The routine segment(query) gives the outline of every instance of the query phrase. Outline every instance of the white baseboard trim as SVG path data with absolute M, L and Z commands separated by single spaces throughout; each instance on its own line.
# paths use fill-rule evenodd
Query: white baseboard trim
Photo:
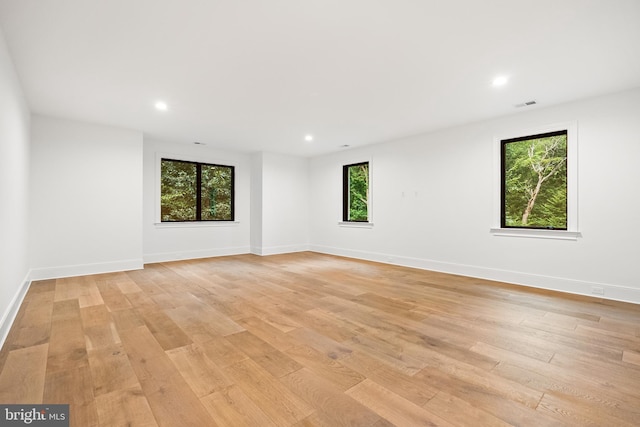
M 194 259 L 206 258 L 223 256 L 238 255 L 250 253 L 250 247 L 246 246 L 240 247 L 217 248 L 202 250 L 190 251 L 172 252 L 162 253 L 144 254 L 144 264 L 176 261 Z
M 27 273 L 26 277 L 25 277 L 1 318 L 0 321 L 0 349 L 3 346 L 17 315 L 26 294 L 31 284 L 30 273 Z
M 31 281 L 40 280 L 79 276 L 86 275 L 98 274 L 141 269 L 143 268 L 143 259 L 132 259 L 101 263 L 87 264 L 67 266 L 40 268 L 31 269 Z
M 496 281 L 537 288 L 618 301 L 640 304 L 640 289 L 610 284 L 563 278 L 476 266 L 444 262 L 426 259 L 407 257 L 363 251 L 317 245 L 310 245 L 310 251 L 359 259 L 415 268 L 477 278 Z M 603 294 L 594 294 L 594 288 L 601 290 Z
M 259 247 L 251 246 L 251 253 L 257 255 L 264 256 L 282 254 L 300 252 L 309 251 L 309 244 L 299 244 L 295 245 L 289 245 L 266 247 Z

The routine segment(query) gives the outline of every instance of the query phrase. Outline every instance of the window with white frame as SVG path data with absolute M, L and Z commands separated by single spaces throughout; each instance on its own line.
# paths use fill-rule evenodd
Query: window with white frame
M 495 191 L 495 225 L 491 230 L 493 234 L 532 237 L 566 238 L 573 239 L 579 236 L 577 218 L 577 123 L 566 123 L 532 129 L 496 139 L 495 144 L 498 167 Z

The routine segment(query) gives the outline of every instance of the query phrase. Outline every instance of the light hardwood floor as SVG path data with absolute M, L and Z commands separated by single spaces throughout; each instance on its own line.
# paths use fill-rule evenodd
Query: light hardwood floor
M 0 403 L 70 403 L 72 426 L 376 426 L 458 425 L 463 426 L 640 426 L 640 306 L 567 295 L 468 278 L 309 253 L 263 257 L 248 255 L 148 265 L 145 270 L 33 282 L 0 355 Z

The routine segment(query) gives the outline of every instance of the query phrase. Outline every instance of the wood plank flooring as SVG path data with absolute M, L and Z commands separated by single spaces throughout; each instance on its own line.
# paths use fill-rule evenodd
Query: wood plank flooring
M 247 255 L 147 265 L 144 270 L 33 282 L 0 355 L 0 403 L 70 403 L 71 425 L 80 427 L 135 426 L 296 426 L 636 426 L 640 425 L 640 306 L 526 288 L 481 280 L 310 253 L 262 257 Z

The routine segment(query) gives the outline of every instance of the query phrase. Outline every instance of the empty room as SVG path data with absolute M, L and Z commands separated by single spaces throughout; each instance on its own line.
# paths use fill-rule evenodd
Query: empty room
M 640 196 L 640 3 L 636 0 L 336 1 L 0 0 L 0 426 L 152 427 L 279 426 L 640 426 Z

